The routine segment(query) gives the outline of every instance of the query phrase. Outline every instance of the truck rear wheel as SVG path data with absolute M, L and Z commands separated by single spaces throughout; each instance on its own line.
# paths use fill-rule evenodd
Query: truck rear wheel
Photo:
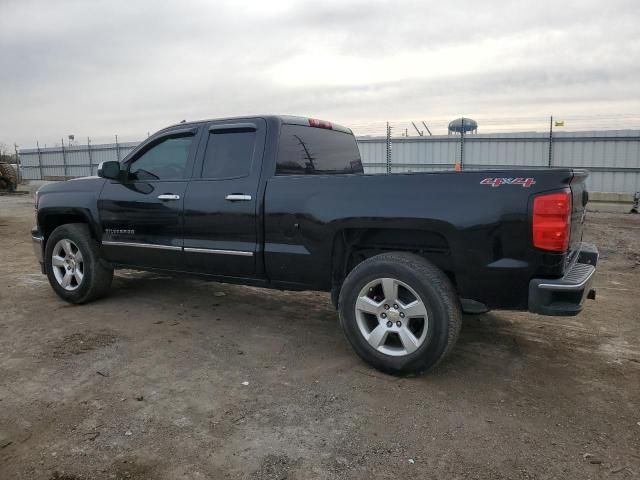
M 386 373 L 395 374 L 419 374 L 436 366 L 451 350 L 457 339 L 461 326 L 462 315 L 458 299 L 452 284 L 444 273 L 427 260 L 415 254 L 396 252 L 391 252 L 374 256 L 357 265 L 349 274 L 342 286 L 339 299 L 339 311 L 341 324 L 346 336 L 359 356 L 372 366 Z
M 100 259 L 98 244 L 91 236 L 89 229 L 86 224 L 77 223 L 63 225 L 56 228 L 47 239 L 45 251 L 45 269 L 50 284 L 58 296 L 69 303 L 79 304 L 88 302 L 104 296 L 109 290 L 113 276 L 113 270 L 102 263 Z

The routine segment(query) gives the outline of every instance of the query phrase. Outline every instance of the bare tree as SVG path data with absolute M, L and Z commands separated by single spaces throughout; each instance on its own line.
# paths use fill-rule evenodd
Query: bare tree
M 0 142 L 0 162 L 9 163 L 14 163 L 15 161 L 15 155 L 13 151 L 9 148 L 9 146 L 2 142 Z

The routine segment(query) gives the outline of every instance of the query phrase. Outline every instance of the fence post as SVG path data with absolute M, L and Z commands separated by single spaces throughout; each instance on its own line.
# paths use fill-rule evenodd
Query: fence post
M 391 173 L 391 127 L 387 121 L 386 134 L 386 167 L 387 173 Z
M 39 145 L 39 141 L 37 141 L 37 145 L 38 161 L 38 165 L 40 176 L 40 180 L 43 180 L 43 172 L 41 155 L 41 151 Z
M 93 175 L 93 165 L 91 151 L 91 146 L 90 139 L 91 138 L 87 137 L 87 148 L 89 163 L 90 171 L 90 175 Z
M 68 176 L 67 168 L 66 155 L 65 156 L 64 141 L 62 137 L 61 139 L 63 163 L 64 175 L 66 181 Z
M 18 151 L 18 147 L 16 143 L 14 143 L 15 156 L 16 160 L 16 177 L 17 183 L 18 185 L 22 183 L 21 165 L 19 156 Z
M 549 144 L 548 161 L 548 165 L 550 168 L 553 164 L 553 116 L 550 116 L 550 120 L 549 139 Z
M 461 144 L 460 153 L 460 163 L 459 167 L 461 171 L 462 170 L 464 162 L 464 140 L 465 134 L 464 117 L 462 117 L 461 126 L 461 141 L 460 146 Z
M 118 139 L 117 133 L 115 136 L 116 146 L 116 151 L 117 161 L 120 161 L 120 155 Z

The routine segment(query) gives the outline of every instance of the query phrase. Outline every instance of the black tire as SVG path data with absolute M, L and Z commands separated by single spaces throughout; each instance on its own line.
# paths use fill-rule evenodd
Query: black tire
M 90 302 L 106 295 L 110 288 L 113 276 L 113 269 L 108 267 L 100 258 L 99 246 L 91 235 L 87 224 L 75 223 L 58 226 L 47 238 L 45 249 L 45 269 L 49 282 L 56 293 L 60 298 L 70 303 L 79 304 Z M 83 278 L 74 290 L 68 291 L 57 281 L 52 264 L 53 251 L 59 241 L 69 239 L 81 251 L 83 262 Z
M 349 274 L 342 285 L 339 300 L 339 312 L 341 325 L 346 336 L 358 355 L 373 367 L 386 373 L 396 375 L 420 374 L 433 368 L 446 357 L 456 343 L 462 323 L 462 315 L 458 297 L 451 282 L 445 274 L 426 259 L 414 254 L 399 252 L 391 252 L 374 256 L 357 265 Z M 381 278 L 393 278 L 409 286 L 420 298 L 428 315 L 428 327 L 424 333 L 423 342 L 415 351 L 398 356 L 388 355 L 371 346 L 361 331 L 356 318 L 356 302 L 362 289 Z

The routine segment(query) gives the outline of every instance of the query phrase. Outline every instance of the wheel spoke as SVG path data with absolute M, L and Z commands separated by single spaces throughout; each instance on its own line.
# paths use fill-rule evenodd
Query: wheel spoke
M 57 255 L 56 255 L 52 257 L 52 265 L 56 267 L 64 267 L 64 258 Z
M 366 296 L 362 296 L 357 298 L 356 307 L 359 311 L 370 314 L 375 315 L 377 314 L 379 308 L 379 304 L 372 299 Z
M 66 255 L 70 256 L 73 254 L 71 244 L 68 239 L 65 239 L 61 241 L 61 245 Z
M 373 329 L 369 335 L 367 339 L 368 343 L 373 347 L 377 349 L 385 343 L 388 334 L 388 330 L 381 325 Z
M 375 350 L 385 355 L 396 357 L 402 357 L 416 352 L 428 339 L 427 335 L 429 316 L 427 305 L 413 287 L 402 280 L 381 275 L 380 277 L 373 279 L 361 286 L 360 290 L 354 301 L 355 319 L 362 338 Z
M 67 288 L 71 285 L 70 284 L 73 274 L 69 271 L 67 271 L 63 277 L 61 282 L 61 286 L 65 288 Z
M 417 349 L 419 345 L 419 341 L 409 329 L 405 326 L 401 327 L 398 332 L 398 333 L 403 346 L 407 352 L 409 354 L 413 352 Z
M 54 246 L 51 258 L 51 263 L 54 276 L 59 285 L 68 291 L 72 291 L 78 288 L 83 280 L 84 274 L 84 263 L 82 253 L 75 242 L 67 238 L 62 238 Z
M 382 282 L 382 287 L 386 303 L 392 303 L 396 302 L 398 290 L 398 285 L 395 279 L 389 278 L 383 278 L 381 282 Z
M 426 317 L 427 313 L 425 305 L 419 300 L 416 300 L 403 307 L 404 313 L 408 318 L 417 317 Z

